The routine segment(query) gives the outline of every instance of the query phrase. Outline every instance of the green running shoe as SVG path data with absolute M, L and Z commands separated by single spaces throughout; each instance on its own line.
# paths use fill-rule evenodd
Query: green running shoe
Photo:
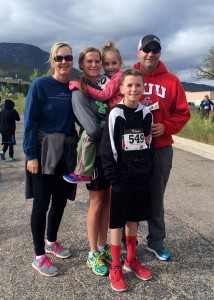
M 13 162 L 17 159 L 10 157 L 9 157 L 9 161 L 12 162 Z
M 102 256 L 102 259 L 108 263 L 108 264 L 112 264 L 113 259 L 112 256 L 111 246 L 108 244 L 104 247 L 104 251 L 101 252 Z
M 2 151 L 0 152 L 1 160 L 6 160 L 5 155 L 6 154 Z
M 90 258 L 88 254 L 88 258 L 86 264 L 89 268 L 91 268 L 93 273 L 100 276 L 104 276 L 108 274 L 108 269 L 107 267 L 102 260 L 102 252 L 98 252 L 100 251 L 93 253 L 93 256 Z
M 124 263 L 127 258 L 127 249 L 123 249 L 122 252 L 120 259 L 121 259 L 122 263 Z

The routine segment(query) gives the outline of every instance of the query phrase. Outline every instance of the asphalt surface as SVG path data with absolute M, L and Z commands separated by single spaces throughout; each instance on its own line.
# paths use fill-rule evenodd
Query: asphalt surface
M 151 281 L 141 281 L 131 273 L 125 275 L 128 288 L 128 292 L 119 294 L 111 290 L 109 278 L 96 276 L 86 266 L 87 253 L 89 249 L 87 238 L 86 221 L 86 216 L 88 204 L 88 193 L 84 185 L 79 185 L 77 197 L 74 202 L 68 202 L 59 232 L 59 239 L 65 247 L 71 248 L 72 254 L 71 258 L 64 260 L 51 256 L 53 263 L 59 267 L 60 273 L 55 277 L 44 277 L 31 267 L 34 254 L 30 226 L 30 219 L 32 200 L 24 200 L 24 156 L 22 151 L 23 119 L 17 123 L 15 154 L 17 162 L 0 161 L 0 299 L 14 299 L 18 300 L 25 299 L 67 299 L 165 299 L 214 299 L 214 203 L 213 199 L 214 189 L 214 160 L 191 153 L 188 147 L 188 141 L 186 141 L 186 151 L 176 148 L 179 143 L 175 142 L 173 166 L 165 197 L 165 212 L 167 235 L 165 245 L 172 255 L 172 259 L 168 262 L 160 261 L 152 254 L 146 251 L 146 243 L 147 227 L 146 223 L 141 223 L 138 236 L 139 244 L 137 248 L 137 256 L 152 273 L 153 277 Z M 210 150 L 214 158 L 214 147 L 211 146 Z

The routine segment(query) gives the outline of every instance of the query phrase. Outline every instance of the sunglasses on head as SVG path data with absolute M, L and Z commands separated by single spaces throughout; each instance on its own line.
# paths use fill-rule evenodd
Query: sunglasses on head
M 146 46 L 142 49 L 140 49 L 144 51 L 142 52 L 148 53 L 153 52 L 154 54 L 158 54 L 161 50 L 162 49 L 158 47 L 154 48 L 150 48 Z
M 69 62 L 73 61 L 73 56 L 72 55 L 60 56 L 62 55 L 58 55 L 54 57 L 54 60 L 57 62 L 62 62 L 64 58 L 65 61 Z

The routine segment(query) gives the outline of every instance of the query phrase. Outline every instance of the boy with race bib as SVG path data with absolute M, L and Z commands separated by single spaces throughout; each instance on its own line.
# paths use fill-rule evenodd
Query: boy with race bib
M 129 69 L 124 72 L 121 78 L 121 83 L 120 90 L 124 95 L 124 99 L 111 110 L 105 125 L 101 143 L 101 159 L 104 170 L 105 176 L 112 186 L 111 194 L 110 215 L 110 221 L 109 226 L 111 230 L 111 247 L 113 260 L 110 271 L 111 288 L 119 293 L 127 290 L 127 286 L 124 279 L 124 273 L 121 266 L 120 258 L 122 235 L 124 225 L 126 229 L 127 257 L 123 267 L 124 271 L 132 271 L 140 280 L 148 280 L 152 277 L 151 272 L 141 265 L 140 261 L 136 260 L 137 222 L 149 219 L 150 211 L 150 189 L 151 177 L 153 169 L 153 161 L 154 141 L 151 136 L 151 126 L 153 122 L 153 118 L 149 109 L 141 105 L 139 101 L 144 89 L 144 76 L 139 70 L 133 69 Z

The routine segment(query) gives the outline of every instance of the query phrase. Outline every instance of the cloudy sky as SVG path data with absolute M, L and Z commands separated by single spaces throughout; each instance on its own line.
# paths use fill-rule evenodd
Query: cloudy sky
M 214 0 L 101 0 L 1 0 L 0 13 L 1 28 L 0 31 L 0 42 L 17 42 L 31 44 L 37 46 L 43 50 L 49 52 L 53 43 L 60 41 L 68 41 L 71 45 L 73 49 L 74 59 L 74 66 L 78 68 L 77 64 L 78 54 L 83 47 L 90 46 L 95 46 L 99 48 L 105 44 L 108 40 L 113 40 L 120 51 L 124 59 L 124 64 L 132 66 L 137 60 L 137 46 L 139 41 L 142 36 L 151 33 L 157 35 L 161 39 L 162 47 L 161 59 L 167 67 L 173 69 L 181 81 L 203 83 L 214 86 L 214 81 L 197 80 L 191 77 L 192 71 L 190 65 L 200 64 L 203 57 L 207 56 L 211 46 L 214 46 Z

